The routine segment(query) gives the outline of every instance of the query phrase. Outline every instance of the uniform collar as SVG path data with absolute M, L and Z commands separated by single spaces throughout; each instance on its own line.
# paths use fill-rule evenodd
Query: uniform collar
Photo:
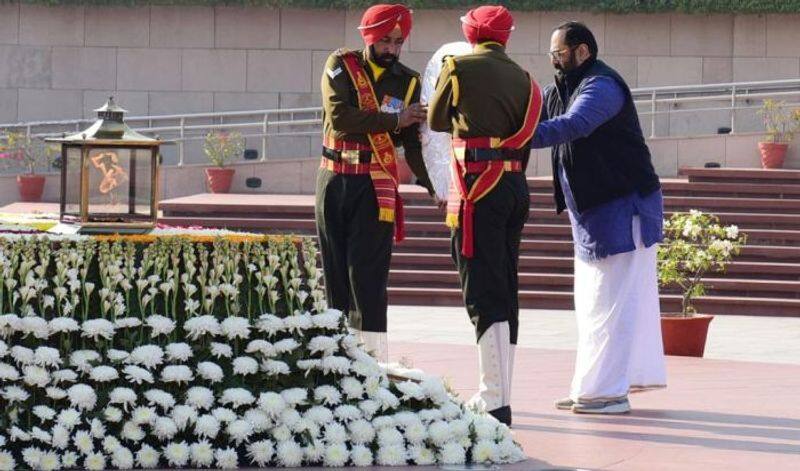
M 505 46 L 498 42 L 492 41 L 486 41 L 475 45 L 473 48 L 473 53 L 498 52 L 505 53 Z

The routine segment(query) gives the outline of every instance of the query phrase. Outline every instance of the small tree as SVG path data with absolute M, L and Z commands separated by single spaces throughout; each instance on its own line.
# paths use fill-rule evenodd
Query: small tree
M 800 126 L 800 109 L 788 110 L 784 101 L 776 101 L 772 99 L 766 99 L 758 113 L 763 119 L 765 128 L 767 132 L 767 142 L 778 143 L 789 143 Z
M 236 132 L 226 132 L 212 131 L 207 134 L 204 141 L 203 149 L 210 162 L 215 166 L 219 167 L 223 167 L 229 162 L 243 154 L 244 150 L 244 139 L 240 133 Z
M 7 132 L 4 139 L 5 143 L 0 145 L 0 157 L 8 164 L 13 162 L 27 170 L 27 174 L 35 174 L 37 168 L 44 167 L 49 167 L 58 151 L 57 147 L 47 144 L 43 139 L 30 136 L 24 133 L 18 132 Z
M 740 233 L 736 225 L 722 226 L 718 217 L 695 210 L 687 212 L 676 213 L 664 223 L 665 238 L 658 250 L 659 272 L 659 283 L 663 286 L 678 286 L 682 292 L 681 316 L 687 317 L 696 312 L 692 304 L 693 299 L 706 293 L 702 277 L 708 272 L 723 272 L 726 266 L 740 251 L 741 247 L 746 241 L 746 234 Z

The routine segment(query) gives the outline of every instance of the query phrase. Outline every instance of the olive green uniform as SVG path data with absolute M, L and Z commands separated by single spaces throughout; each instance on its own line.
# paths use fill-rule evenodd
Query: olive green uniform
M 529 213 L 529 193 L 524 173 L 504 173 L 496 188 L 475 204 L 474 227 L 474 256 L 468 259 L 461 254 L 462 228 L 452 230 L 451 253 L 459 272 L 465 305 L 479 339 L 493 323 L 509 321 L 511 344 L 516 344 L 518 329 L 518 281 L 517 270 L 521 233 Z M 455 72 L 449 62 L 445 62 L 429 110 L 428 121 L 431 129 L 449 133 L 458 138 L 511 136 L 523 126 L 531 87 L 528 74 L 506 55 L 504 47 L 497 43 L 483 43 L 475 47 L 472 54 L 454 57 Z M 524 150 L 513 155 L 497 156 L 503 159 L 516 158 L 523 160 L 523 171 L 527 163 L 529 152 L 527 145 Z M 468 174 L 465 181 L 471 186 L 477 176 Z M 480 161 L 481 156 L 472 156 Z
M 320 244 L 326 289 L 330 306 L 348 314 L 351 327 L 368 332 L 386 332 L 387 288 L 394 224 L 378 221 L 378 206 L 372 181 L 369 174 L 358 175 L 338 174 L 322 167 L 317 175 L 315 216 Z M 357 92 L 340 56 L 347 51 L 339 50 L 330 55 L 326 62 L 321 81 L 324 135 L 343 141 L 369 145 L 368 133 L 389 132 L 395 145 L 403 147 L 406 161 L 420 183 L 434 194 L 422 159 L 418 124 L 398 129 L 399 112 L 403 104 L 419 102 L 419 74 L 398 62 L 384 70 L 376 80 L 363 51 L 355 51 L 372 84 L 381 112 L 359 110 Z M 362 163 L 369 163 L 372 153 L 361 151 L 359 159 Z M 323 149 L 324 158 L 337 159 L 337 155 Z

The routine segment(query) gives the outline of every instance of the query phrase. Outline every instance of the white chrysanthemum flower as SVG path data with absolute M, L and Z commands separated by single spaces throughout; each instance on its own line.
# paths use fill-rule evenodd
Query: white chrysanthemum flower
M 339 384 L 339 385 L 346 398 L 350 400 L 357 399 L 361 399 L 364 393 L 364 389 L 362 383 L 357 379 L 353 377 L 343 377 Z
M 196 443 L 195 443 L 190 446 L 191 462 L 193 466 L 200 467 L 209 467 L 213 465 L 214 461 L 214 451 L 212 446 L 207 440 L 202 440 Z
M 321 406 L 314 406 L 305 411 L 303 415 L 304 418 L 309 420 L 314 423 L 321 425 L 327 424 L 333 420 L 333 412 L 329 409 L 325 407 Z
M 347 439 L 347 431 L 345 427 L 341 424 L 333 421 L 326 424 L 325 423 L 323 435 L 325 440 L 327 444 L 345 443 Z
M 58 450 L 62 450 L 66 449 L 69 445 L 70 439 L 70 434 L 68 429 L 62 425 L 58 424 L 52 428 L 51 433 L 51 445 Z
M 270 337 L 286 329 L 283 319 L 277 316 L 270 314 L 263 314 L 256 323 L 256 329 L 270 336 Z
M 375 429 L 369 421 L 361 419 L 350 423 L 348 427 L 351 442 L 355 444 L 369 444 L 374 438 L 376 434 Z
M 177 405 L 172 410 L 171 417 L 180 431 L 185 430 L 188 426 L 196 421 L 198 414 L 195 409 L 187 405 Z
M 229 423 L 235 420 L 237 420 L 238 416 L 235 412 L 227 408 L 222 407 L 218 407 L 211 411 L 212 415 L 216 418 L 223 423 Z
M 276 442 L 281 442 L 292 439 L 292 433 L 290 429 L 285 425 L 281 424 L 273 428 L 270 432 L 271 436 L 274 438 Z
M 310 316 L 314 326 L 314 327 L 331 330 L 338 330 L 340 324 L 340 320 L 342 315 L 341 311 L 331 309 L 323 313 Z
M 43 422 L 49 421 L 53 419 L 56 415 L 56 411 L 49 407 L 44 405 L 37 405 L 32 408 L 33 414 L 37 417 Z
M 82 331 L 81 336 L 83 337 L 90 338 L 96 341 L 101 338 L 105 340 L 109 340 L 113 339 L 116 328 L 114 324 L 105 319 L 92 319 L 84 322 L 82 326 Z
M 278 354 L 284 354 L 289 353 L 297 349 L 300 345 L 297 341 L 292 338 L 287 338 L 274 343 L 273 347 Z
M 212 355 L 216 358 L 231 358 L 233 354 L 231 346 L 226 344 L 215 342 L 210 343 L 210 350 Z
M 172 439 L 178 432 L 178 427 L 172 419 L 168 417 L 158 417 L 155 421 L 152 427 L 152 432 L 159 440 L 164 441 Z
M 379 416 L 372 419 L 372 424 L 376 430 L 380 430 L 388 428 L 394 428 L 397 424 L 393 416 Z
M 174 320 L 161 315 L 151 315 L 145 319 L 145 323 L 151 330 L 151 339 L 162 335 L 168 336 L 175 328 L 176 324 Z
M 127 380 L 132 383 L 139 385 L 143 383 L 154 383 L 155 380 L 152 374 L 147 370 L 141 367 L 133 365 L 128 365 L 123 368 L 123 372 Z
M 273 423 L 269 416 L 263 411 L 257 408 L 253 408 L 246 411 L 243 418 L 253 425 L 253 429 L 255 433 L 260 433 L 265 431 L 269 429 L 273 424 Z
M 108 422 L 115 423 L 121 422 L 123 417 L 123 413 L 121 409 L 111 406 L 109 406 L 104 409 L 104 417 Z
M 0 450 L 0 470 L 7 471 L 13 471 L 17 469 L 17 464 L 13 456 L 10 452 Z
M 207 410 L 212 408 L 214 404 L 214 396 L 213 391 L 205 387 L 193 386 L 187 390 L 186 397 L 186 403 L 190 406 L 198 410 Z M 199 372 L 201 376 L 205 378 L 205 375 Z
M 406 439 L 409 443 L 416 444 L 420 444 L 424 442 L 428 437 L 427 429 L 423 423 L 417 418 L 415 421 L 406 425 L 404 430 L 404 434 Z
M 460 416 L 462 412 L 462 408 L 457 404 L 453 402 L 449 402 L 444 404 L 439 408 L 442 413 L 444 418 L 448 420 L 452 420 Z
M 315 388 L 314 393 L 314 399 L 318 402 L 320 402 L 326 405 L 335 405 L 341 403 L 341 394 L 335 387 L 328 385 L 323 385 Z
M 435 445 L 440 447 L 453 438 L 451 429 L 446 422 L 439 420 L 429 424 L 428 433 L 431 440 Z
M 453 442 L 447 442 L 440 448 L 438 455 L 439 461 L 443 464 L 463 464 L 466 459 L 466 451 L 459 443 Z
M 145 469 L 151 469 L 157 467 L 160 459 L 160 454 L 157 450 L 150 446 L 145 443 L 136 454 L 136 463 L 141 467 Z
M 106 469 L 106 460 L 105 456 L 101 453 L 91 453 L 86 455 L 84 462 L 84 465 L 87 470 L 94 471 L 98 471 Z
M 469 435 L 469 430 L 470 422 L 463 419 L 459 419 L 450 421 L 448 425 L 450 429 L 452 435 L 456 441 L 460 440 Z
M 81 372 L 86 373 L 90 371 L 93 366 L 91 363 L 96 362 L 102 358 L 99 353 L 93 350 L 79 350 L 71 353 L 70 358 L 70 364 Z
M 302 420 L 302 416 L 297 410 L 293 409 L 285 409 L 281 414 L 279 418 L 276 422 L 282 424 L 291 429 L 293 429 Z
M 222 392 L 222 396 L 219 401 L 222 405 L 230 405 L 235 408 L 249 405 L 257 401 L 251 392 L 243 388 L 229 388 Z
M 335 338 L 328 336 L 315 336 L 308 342 L 308 349 L 311 354 L 321 353 L 325 356 L 332 355 L 339 347 L 337 340 Z
M 270 375 L 289 375 L 291 371 L 287 363 L 280 361 L 269 359 L 262 362 L 262 371 Z
M 306 377 L 309 371 L 320 368 L 322 362 L 321 359 L 304 359 L 302 360 L 298 360 L 296 363 L 297 368 L 301 370 L 306 372 Z
M 115 380 L 119 378 L 119 374 L 115 368 L 103 365 L 92 368 L 90 372 L 90 378 L 94 381 L 98 383 L 103 383 Z
M 5 341 L 4 341 L 0 339 L 0 358 L 1 358 L 5 357 L 8 353 L 8 346 Z
M 80 410 L 91 410 L 95 407 L 97 400 L 97 396 L 95 391 L 92 387 L 85 384 L 75 384 L 68 389 L 67 392 L 69 400 L 73 407 L 75 407 Z
M 258 362 L 254 358 L 246 356 L 241 356 L 234 359 L 232 363 L 233 369 L 234 374 L 247 375 L 256 374 L 258 371 Z M 271 362 L 274 360 L 268 360 Z
M 74 332 L 80 330 L 80 326 L 76 320 L 70 317 L 57 317 L 49 320 L 49 326 L 50 332 L 54 334 L 63 333 L 67 333 Z
M 333 373 L 343 375 L 349 373 L 351 362 L 347 357 L 331 355 L 323 358 L 320 367 L 325 374 Z
M 76 452 L 69 451 L 62 454 L 61 459 L 61 463 L 64 469 L 74 469 L 78 467 L 77 464 L 78 464 L 79 456 Z
M 238 454 L 236 450 L 232 448 L 228 448 L 224 449 L 217 449 L 214 454 L 217 468 L 222 469 L 236 469 L 238 466 Z
M 308 395 L 308 391 L 304 389 L 300 388 L 289 388 L 291 389 L 286 389 L 281 392 L 281 396 L 289 406 L 293 406 L 302 405 L 306 403 Z
M 258 406 L 271 417 L 277 417 L 287 406 L 287 402 L 282 395 L 274 392 L 268 392 L 259 394 Z
M 34 356 L 34 364 L 45 367 L 56 368 L 60 366 L 62 362 L 59 350 L 51 347 L 40 346 L 35 349 Z
M 28 365 L 23 367 L 23 381 L 26 385 L 44 388 L 49 384 L 51 379 L 48 371 L 44 368 L 37 366 Z
M 426 396 L 430 398 L 435 404 L 440 405 L 449 401 L 449 395 L 444 385 L 443 381 L 439 378 L 431 376 L 427 376 L 420 384 L 420 386 L 423 390 Z
M 329 445 L 325 450 L 324 458 L 323 462 L 325 466 L 332 467 L 340 467 L 345 465 L 351 457 L 347 447 L 344 443 L 343 443 Z
M 194 377 L 190 368 L 185 365 L 169 365 L 164 367 L 161 373 L 161 380 L 167 383 L 178 383 L 178 384 L 190 382 Z
M 110 454 L 122 446 L 119 440 L 112 436 L 108 436 L 102 439 L 102 447 L 105 452 Z
M 131 353 L 128 361 L 136 365 L 140 365 L 150 370 L 162 364 L 164 357 L 164 353 L 160 346 L 154 345 L 144 345 L 135 348 Z
M 252 354 L 255 353 L 259 353 L 266 357 L 270 357 L 275 356 L 277 352 L 271 343 L 265 340 L 261 339 L 257 339 L 249 342 L 244 352 Z
M 373 364 L 360 360 L 356 360 L 351 362 L 350 368 L 352 372 L 358 375 L 366 378 L 377 375 L 381 373 L 380 367 L 377 363 Z
M 422 387 L 416 383 L 411 381 L 407 381 L 401 382 L 395 385 L 402 395 L 401 399 L 405 401 L 406 400 L 414 399 L 415 400 L 424 400 L 426 395 Z
M 0 363 L 0 381 L 4 381 L 9 382 L 17 381 L 20 377 L 18 370 L 13 366 L 9 364 L 5 363 Z
M 111 459 L 111 464 L 118 469 L 132 469 L 134 465 L 134 457 L 132 452 L 127 448 L 121 446 L 112 452 Z
M 177 361 L 184 362 L 193 356 L 193 352 L 191 346 L 186 343 L 169 343 L 165 348 L 167 359 L 169 361 Z
M 188 332 L 187 337 L 191 340 L 197 340 L 205 335 L 215 336 L 221 334 L 221 327 L 218 321 L 214 316 L 208 315 L 202 315 L 204 316 L 194 317 L 186 321 L 183 325 L 184 329 Z
M 376 393 L 373 398 L 381 404 L 381 408 L 385 410 L 397 408 L 400 404 L 400 400 L 392 392 L 385 388 L 381 387 Z
M 210 414 L 206 414 L 198 417 L 194 425 L 195 435 L 201 438 L 205 438 L 212 439 L 216 438 L 220 430 L 220 421 Z
M 424 466 L 429 465 L 433 465 L 436 460 L 436 456 L 434 452 L 430 449 L 422 445 L 415 444 L 408 447 L 408 451 L 411 459 L 414 463 L 414 464 Z
M 183 441 L 181 442 L 174 442 L 167 445 L 163 450 L 164 457 L 170 466 L 179 467 L 184 467 L 189 462 L 190 456 L 190 447 Z
M 19 365 L 29 365 L 34 363 L 35 356 L 34 351 L 28 348 L 19 345 L 15 345 L 9 350 L 11 358 Z
M 28 447 L 23 450 L 22 455 L 23 461 L 32 469 L 39 469 L 39 462 L 41 458 L 42 452 L 39 448 L 32 447 Z
M 238 338 L 247 339 L 250 334 L 250 323 L 248 318 L 231 316 L 224 319 L 221 324 L 221 329 L 224 336 L 231 340 Z
M 47 339 L 51 333 L 46 320 L 37 316 L 25 316 L 20 319 L 20 324 L 19 329 L 25 339 L 28 335 L 32 335 L 38 339 Z
M 400 432 L 396 427 L 387 427 L 379 430 L 377 434 L 377 442 L 380 447 L 386 447 L 399 444 L 403 444 L 404 440 L 403 436 Z
M 101 438 L 105 436 L 106 432 L 105 426 L 104 426 L 102 421 L 97 418 L 93 418 L 90 423 L 90 432 L 94 438 Z
M 424 422 L 422 423 L 428 423 L 443 419 L 443 415 L 440 410 L 436 409 L 423 409 L 417 413 L 418 417 Z
M 253 433 L 253 427 L 251 423 L 245 420 L 234 420 L 229 423 L 225 429 L 230 441 L 234 443 L 238 446 L 247 441 Z
M 202 362 L 197 365 L 197 371 L 199 376 L 204 379 L 213 383 L 221 382 L 224 378 L 224 373 L 221 367 L 215 363 L 209 362 Z
M 372 453 L 370 449 L 363 445 L 356 445 L 352 447 L 350 453 L 350 457 L 354 466 L 361 467 L 371 466 L 374 462 Z
M 55 387 L 49 387 L 45 390 L 48 398 L 58 401 L 67 397 L 67 392 L 61 388 Z
M 52 451 L 43 452 L 39 459 L 39 464 L 38 469 L 42 471 L 55 471 L 61 469 L 62 464 L 60 458 L 58 454 Z
M 82 454 L 86 455 L 94 451 L 94 440 L 90 433 L 86 431 L 82 430 L 76 432 L 73 437 L 73 444 Z
M 259 467 L 265 467 L 270 463 L 275 452 L 275 448 L 273 442 L 269 440 L 261 440 L 247 445 L 247 456 L 253 464 Z
M 78 378 L 78 374 L 74 371 L 70 369 L 64 369 L 55 371 L 51 375 L 53 384 L 58 384 L 64 382 L 75 382 Z
M 350 421 L 357 420 L 362 418 L 362 414 L 361 410 L 357 407 L 349 404 L 339 405 L 334 411 L 334 414 L 338 420 L 345 423 Z
M 309 329 L 313 327 L 313 321 L 310 315 L 306 314 L 295 315 L 287 316 L 284 320 L 284 324 L 287 331 L 301 332 L 301 331 Z
M 119 404 L 127 411 L 129 407 L 136 404 L 137 399 L 137 395 L 132 389 L 124 387 L 118 387 L 109 392 L 109 404 Z
M 9 435 L 9 441 L 13 442 L 17 441 L 26 442 L 31 440 L 30 434 L 29 434 L 16 426 L 12 426 L 8 431 Z
M 377 464 L 385 466 L 395 466 L 406 465 L 408 457 L 407 451 L 403 445 L 398 444 L 386 447 L 380 447 L 377 452 L 376 461 Z
M 72 430 L 80 421 L 81 416 L 79 411 L 75 409 L 64 409 L 58 413 L 57 423 L 63 426 L 68 430 Z
M 373 417 L 377 412 L 380 408 L 380 405 L 376 400 L 367 399 L 359 402 L 358 406 L 366 418 L 369 419 Z
M 158 417 L 157 413 L 155 408 L 151 407 L 139 406 L 134 409 L 131 414 L 133 422 L 138 425 L 149 424 L 153 424 Z
M 145 433 L 140 426 L 132 420 L 126 422 L 123 426 L 121 437 L 126 440 L 136 443 L 144 439 Z
M 285 440 L 277 444 L 276 451 L 276 456 L 277 462 L 280 466 L 289 467 L 297 467 L 301 465 L 304 456 L 303 449 L 293 440 Z
M 472 461 L 479 463 L 491 463 L 499 461 L 499 450 L 496 444 L 491 440 L 479 440 L 472 446 L 471 453 Z
M 144 393 L 144 396 L 147 400 L 149 405 L 155 405 L 159 406 L 166 412 L 173 407 L 176 403 L 175 398 L 169 393 L 165 391 L 157 389 L 150 389 Z
M 123 317 L 115 319 L 115 326 L 119 329 L 129 328 L 133 328 L 141 326 L 141 320 L 135 317 Z
M 50 445 L 52 440 L 52 436 L 47 432 L 38 427 L 34 426 L 31 430 L 30 434 L 32 439 L 37 440 L 46 444 Z

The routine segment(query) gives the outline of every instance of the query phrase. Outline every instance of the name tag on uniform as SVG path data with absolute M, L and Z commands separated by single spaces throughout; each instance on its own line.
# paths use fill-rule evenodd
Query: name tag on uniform
M 383 99 L 382 103 L 380 108 L 381 112 L 390 113 L 399 113 L 403 110 L 404 106 L 404 102 L 401 100 L 392 96 L 386 95 Z
M 342 72 L 342 68 L 340 67 L 335 68 L 337 69 L 327 69 L 326 73 L 328 74 L 331 79 L 333 79 Z

